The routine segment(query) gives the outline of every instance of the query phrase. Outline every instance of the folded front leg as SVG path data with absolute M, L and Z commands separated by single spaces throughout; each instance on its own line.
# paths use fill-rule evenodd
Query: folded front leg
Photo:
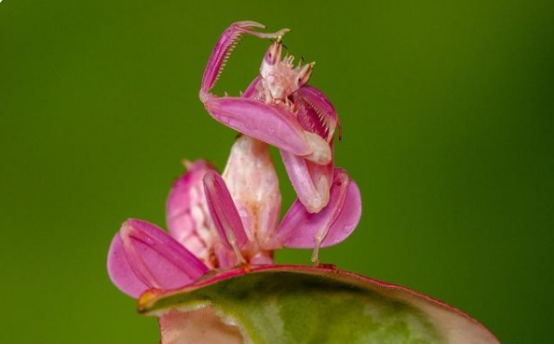
M 303 158 L 281 149 L 280 153 L 289 178 L 299 200 L 305 207 L 309 213 L 317 213 L 329 203 L 330 189 L 333 177 L 333 162 L 326 165 L 317 165 Z
M 316 213 L 326 206 L 329 200 L 330 187 L 333 179 L 333 162 L 323 165 L 313 164 L 314 159 L 308 160 L 303 157 L 296 156 L 281 149 L 281 154 L 289 177 L 300 201 L 309 213 Z M 333 139 L 336 128 L 341 129 L 336 110 L 325 94 L 314 87 L 306 85 L 292 95 L 293 100 L 297 108 L 296 118 L 304 130 L 310 133 L 311 137 L 329 144 L 322 145 L 330 148 L 331 156 L 333 156 Z M 313 152 L 312 157 L 318 155 Z
M 262 38 L 275 39 L 285 34 L 290 29 L 282 29 L 274 33 L 265 33 L 254 30 L 254 28 L 265 28 L 265 26 L 259 23 L 251 21 L 240 21 L 232 24 L 222 33 L 211 54 L 202 79 L 202 83 L 200 93 L 200 98 L 204 103 L 210 96 L 209 92 L 215 84 L 224 66 L 227 59 L 234 48 L 243 35 L 246 34 Z
M 329 144 L 322 138 L 316 134 L 304 130 L 290 110 L 281 105 L 266 104 L 265 102 L 253 99 L 228 97 L 210 99 L 205 102 L 205 106 L 209 114 L 219 122 L 243 134 L 254 138 L 296 155 L 310 160 L 317 164 L 326 165 L 332 160 L 332 153 Z

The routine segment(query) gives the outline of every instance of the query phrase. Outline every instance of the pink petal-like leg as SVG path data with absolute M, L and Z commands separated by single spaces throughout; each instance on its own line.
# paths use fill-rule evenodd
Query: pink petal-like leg
M 318 165 L 284 150 L 280 150 L 281 156 L 290 180 L 299 200 L 305 207 L 309 213 L 317 213 L 329 203 L 330 189 L 333 178 L 333 162 L 326 165 Z
M 204 160 L 199 160 L 194 162 L 185 162 L 187 168 L 187 172 L 175 181 L 168 197 L 166 208 L 166 218 L 170 235 L 183 245 L 206 264 L 210 267 L 212 266 L 210 259 L 213 235 L 210 230 L 211 224 L 211 220 L 209 213 L 204 191 L 203 180 L 204 175 L 214 168 Z
M 145 221 L 130 219 L 125 222 L 120 230 L 115 236 L 110 247 L 108 258 L 108 271 L 111 279 L 120 290 L 133 297 L 137 297 L 149 288 L 167 289 L 181 287 L 205 274 L 209 270 L 203 263 L 168 234 L 156 226 Z
M 133 269 L 125 253 L 123 241 L 118 231 L 115 235 L 112 241 L 109 249 L 107 265 L 108 265 L 108 273 L 112 282 L 116 285 L 119 290 L 132 297 L 137 298 L 145 291 L 153 287 L 139 278 Z
M 314 151 L 314 147 L 318 142 L 311 143 L 306 136 L 304 131 L 292 113 L 282 106 L 270 105 L 260 101 L 244 98 L 225 97 L 221 98 L 214 98 L 205 102 L 205 106 L 210 115 L 219 122 L 245 135 L 249 136 L 300 156 L 306 156 L 311 155 Z M 323 139 L 321 145 L 328 145 Z
M 233 250 L 236 256 L 243 262 L 245 261 L 241 254 L 240 249 L 247 244 L 248 238 L 245 232 L 244 227 L 234 202 L 224 181 L 218 173 L 212 170 L 204 175 L 204 187 L 207 201 L 211 216 L 215 226 L 220 236 L 222 242 L 227 249 Z
M 212 96 L 209 93 L 215 84 L 225 64 L 227 59 L 235 46 L 244 34 L 246 34 L 262 38 L 275 39 L 285 34 L 290 29 L 283 29 L 273 33 L 265 33 L 254 30 L 254 28 L 265 28 L 265 26 L 259 23 L 251 21 L 244 21 L 231 24 L 221 35 L 212 52 L 207 65 L 202 79 L 202 83 L 200 93 L 200 99 L 204 102 Z
M 281 149 L 281 154 L 288 174 L 299 199 L 310 213 L 316 213 L 326 206 L 329 200 L 329 191 L 333 177 L 333 172 L 334 166 L 332 162 L 326 165 L 319 165 L 285 151 Z M 332 143 L 335 129 L 340 126 L 338 120 L 338 116 L 333 105 L 323 93 L 314 87 L 306 85 L 292 95 L 293 100 L 297 107 L 297 117 L 300 124 L 305 130 L 329 142 L 332 151 L 333 148 Z
M 277 239 L 287 247 L 296 248 L 314 248 L 313 260 L 317 261 L 318 251 L 320 247 L 332 246 L 341 242 L 349 236 L 358 224 L 361 214 L 361 195 L 355 182 L 351 180 L 343 169 L 336 168 L 328 205 L 318 213 L 309 213 L 299 200 L 293 204 L 283 219 L 277 232 Z

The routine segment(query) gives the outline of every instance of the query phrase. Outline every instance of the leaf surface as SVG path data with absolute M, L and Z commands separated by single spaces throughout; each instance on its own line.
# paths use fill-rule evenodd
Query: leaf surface
M 302 266 L 275 265 L 254 267 L 249 269 L 239 268 L 212 273 L 184 288 L 170 291 L 150 290 L 139 299 L 139 311 L 145 314 L 159 316 L 163 343 L 183 342 L 316 343 L 498 343 L 497 339 L 482 325 L 461 311 L 403 287 L 388 284 L 349 272 L 338 270 L 332 266 Z

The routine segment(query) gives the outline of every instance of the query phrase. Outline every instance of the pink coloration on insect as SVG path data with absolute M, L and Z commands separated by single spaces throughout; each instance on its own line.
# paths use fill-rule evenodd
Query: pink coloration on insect
M 421 342 L 433 339 L 467 342 L 497 342 L 496 338 L 480 324 L 459 311 L 412 291 L 339 270 L 333 265 L 319 265 L 319 248 L 336 245 L 346 239 L 356 227 L 361 217 L 361 195 L 358 187 L 345 170 L 334 166 L 334 133 L 340 126 L 336 110 L 323 92 L 308 84 L 315 63 L 293 66 L 293 56 L 282 57 L 282 38 L 288 28 L 271 34 L 253 30 L 264 26 L 254 22 L 236 22 L 223 32 L 211 54 L 202 79 L 200 98 L 209 114 L 219 122 L 241 133 L 233 145 L 225 168 L 220 176 L 215 167 L 203 160 L 185 163 L 187 172 L 175 181 L 167 199 L 166 210 L 168 232 L 143 220 L 127 219 L 113 238 L 108 255 L 108 272 L 113 283 L 126 294 L 139 299 L 139 312 L 159 316 L 163 342 L 282 340 L 310 340 L 327 341 L 355 333 L 355 341 L 382 339 L 389 342 L 404 338 Z M 211 92 L 232 50 L 240 38 L 245 34 L 274 40 L 263 57 L 259 74 L 239 97 L 218 97 Z M 278 148 L 297 198 L 280 221 L 281 195 L 278 178 L 267 145 Z M 274 250 L 284 247 L 313 249 L 312 260 L 317 267 L 274 265 Z M 327 325 L 329 320 L 337 321 L 323 337 L 313 329 Z M 292 324 L 301 326 L 299 335 L 294 335 Z M 294 305 L 293 313 L 283 313 L 290 305 Z M 258 308 L 261 300 L 270 304 Z M 337 306 L 342 312 L 335 318 Z M 304 338 L 305 329 L 312 334 Z M 236 308 L 244 303 L 246 308 Z M 258 337 L 266 332 L 268 337 Z
M 348 237 L 356 227 L 361 215 L 361 196 L 357 186 L 343 169 L 335 168 L 333 162 L 333 134 L 339 123 L 335 109 L 322 92 L 307 84 L 313 69 L 313 63 L 295 67 L 291 56 L 281 58 L 281 38 L 287 29 L 271 34 L 257 32 L 252 29 L 263 25 L 252 22 L 240 22 L 232 25 L 222 34 L 212 53 L 203 77 L 200 97 L 209 113 L 218 121 L 242 133 L 233 145 L 226 167 L 221 175 L 206 161 L 186 162 L 187 172 L 175 182 L 167 200 L 167 221 L 169 233 L 147 222 L 133 219 L 126 221 L 114 238 L 109 251 L 108 268 L 111 279 L 119 289 L 135 298 L 150 288 L 169 289 L 186 285 L 214 269 L 240 266 L 273 264 L 273 250 L 285 247 L 314 249 L 312 260 L 317 263 L 319 248 L 338 244 Z M 214 85 L 232 48 L 243 34 L 275 39 L 264 56 L 260 72 L 240 98 L 218 97 L 208 92 Z M 281 195 L 278 178 L 268 150 L 268 144 L 278 147 L 298 198 L 280 222 Z
M 211 165 L 203 161 L 188 163 L 189 171 L 175 182 L 167 201 L 167 218 L 169 233 L 147 222 L 133 219 L 126 221 L 111 243 L 108 261 L 108 269 L 113 282 L 124 292 L 134 297 L 151 288 L 166 289 L 183 286 L 197 279 L 211 269 L 233 267 L 240 264 L 255 265 L 273 263 L 273 250 L 285 246 L 295 248 L 313 248 L 316 256 L 318 248 L 336 244 L 347 238 L 357 225 L 361 214 L 361 200 L 358 188 L 343 170 L 336 169 L 334 182 L 331 188 L 331 202 L 318 214 L 308 213 L 300 202 L 294 203 L 279 225 L 281 198 L 277 177 L 266 144 L 244 135 L 236 140 L 222 178 Z
M 240 22 L 232 25 L 222 34 L 211 55 L 203 77 L 200 93 L 200 98 L 208 112 L 214 119 L 243 134 L 275 146 L 280 149 L 287 172 L 299 199 L 310 213 L 317 213 L 326 206 L 329 201 L 331 184 L 333 180 L 333 136 L 336 128 L 340 126 L 337 114 L 332 104 L 324 94 L 314 87 L 306 85 L 313 71 L 314 63 L 293 67 L 294 56 L 282 57 L 282 35 L 289 30 L 284 29 L 274 33 L 261 33 L 252 29 L 265 27 L 255 22 Z M 259 37 L 277 39 L 269 47 L 262 61 L 260 72 L 241 97 L 218 97 L 210 93 L 224 67 L 226 61 L 235 45 L 244 33 Z

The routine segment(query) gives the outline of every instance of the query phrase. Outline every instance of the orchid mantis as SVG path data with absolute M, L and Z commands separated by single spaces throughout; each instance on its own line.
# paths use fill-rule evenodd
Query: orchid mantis
M 334 166 L 333 141 L 336 129 L 341 130 L 336 110 L 322 91 L 308 84 L 315 63 L 293 66 L 293 56 L 282 57 L 282 36 L 290 30 L 283 29 L 273 33 L 259 32 L 264 26 L 256 22 L 244 21 L 233 24 L 223 32 L 211 54 L 202 79 L 200 98 L 209 114 L 219 122 L 241 133 L 234 143 L 222 174 L 211 164 L 203 160 L 185 163 L 187 171 L 175 181 L 167 199 L 166 212 L 168 232 L 150 223 L 135 219 L 126 220 L 113 238 L 108 255 L 108 272 L 113 283 L 123 292 L 138 299 L 138 312 L 159 317 L 162 343 L 247 342 L 276 343 L 405 343 L 453 342 L 470 343 L 498 342 L 493 334 L 476 321 L 459 310 L 407 289 L 339 270 L 334 265 L 319 265 L 319 248 L 339 244 L 353 232 L 361 218 L 361 196 L 358 187 L 345 170 Z M 263 57 L 259 74 L 240 97 L 218 97 L 211 92 L 234 46 L 244 34 L 274 40 Z M 269 145 L 276 146 L 298 197 L 280 221 L 281 197 L 278 178 L 268 150 Z M 281 248 L 312 248 L 312 266 L 274 264 L 274 250 Z
M 236 140 L 222 176 L 208 163 L 202 160 L 186 163 L 188 171 L 174 183 L 167 202 L 167 219 L 169 234 L 153 224 L 132 218 L 124 223 L 112 242 L 108 262 L 108 270 L 113 282 L 124 292 L 136 298 L 150 288 L 167 289 L 183 286 L 199 278 L 211 269 L 228 268 L 240 265 L 273 264 L 273 251 L 284 246 L 295 248 L 313 248 L 316 255 L 319 248 L 337 244 L 347 238 L 355 228 L 361 216 L 361 201 L 359 189 L 343 170 L 337 169 L 331 189 L 331 202 L 318 214 L 310 214 L 299 201 L 295 202 L 279 224 L 281 200 L 278 179 L 266 144 L 245 135 Z
M 314 63 L 293 67 L 294 56 L 289 55 L 282 58 L 282 36 L 290 30 L 283 29 L 274 33 L 262 33 L 254 29 L 265 27 L 257 22 L 237 22 L 223 32 L 211 55 L 204 73 L 200 93 L 200 98 L 209 114 L 219 122 L 244 134 L 279 148 L 292 184 L 300 201 L 310 213 L 317 213 L 328 204 L 334 171 L 333 164 L 333 139 L 335 130 L 340 127 L 338 116 L 332 104 L 324 94 L 314 87 L 307 84 L 313 71 Z M 256 77 L 241 97 L 219 97 L 209 92 L 214 86 L 234 46 L 243 35 L 275 39 L 264 55 L 260 68 L 260 75 Z

